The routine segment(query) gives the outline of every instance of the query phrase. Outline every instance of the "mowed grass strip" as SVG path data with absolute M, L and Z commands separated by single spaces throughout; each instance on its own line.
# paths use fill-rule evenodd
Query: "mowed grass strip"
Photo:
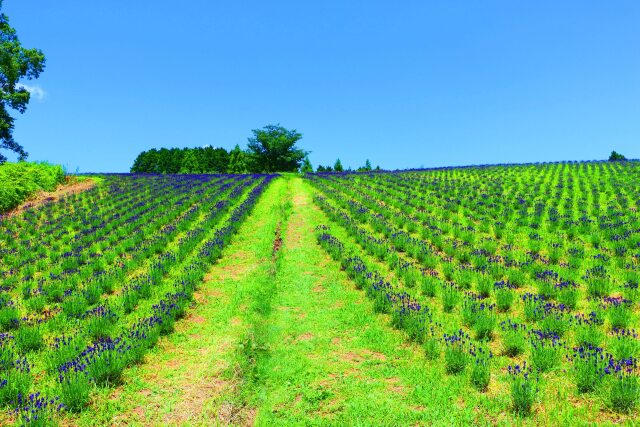
M 68 421 L 74 425 L 196 425 L 252 424 L 252 412 L 250 408 L 237 407 L 238 381 L 235 372 L 237 345 L 246 333 L 247 326 L 244 315 L 249 303 L 251 284 L 259 282 L 271 271 L 273 235 L 278 223 L 276 204 L 281 200 L 284 181 L 279 179 L 273 182 L 261 197 L 251 214 L 245 221 L 224 252 L 223 257 L 215 264 L 194 296 L 195 302 L 185 318 L 177 322 L 175 332 L 160 339 L 158 345 L 145 357 L 145 362 L 126 371 L 123 385 L 115 389 L 104 389 L 94 400 L 93 405 L 77 417 Z
M 471 423 L 474 419 L 472 411 L 460 411 L 460 405 L 464 406 L 464 398 L 456 397 L 465 380 L 449 379 L 445 387 L 441 370 L 430 367 L 418 346 L 408 346 L 402 334 L 389 328 L 387 317 L 374 313 L 371 304 L 315 241 L 314 226 L 327 222 L 326 216 L 312 203 L 311 188 L 300 179 L 294 179 L 291 216 L 285 234 L 276 276 L 278 285 L 269 326 L 269 356 L 265 361 L 260 374 L 264 375 L 255 425 L 390 425 Z

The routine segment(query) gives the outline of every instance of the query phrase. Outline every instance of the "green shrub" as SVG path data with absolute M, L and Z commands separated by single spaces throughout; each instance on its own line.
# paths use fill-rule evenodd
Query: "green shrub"
M 53 191 L 59 183 L 63 182 L 65 174 L 61 166 L 39 163 L 17 162 L 19 163 L 8 163 L 0 164 L 0 213 L 5 212 L 18 206 L 29 197 L 40 190 Z

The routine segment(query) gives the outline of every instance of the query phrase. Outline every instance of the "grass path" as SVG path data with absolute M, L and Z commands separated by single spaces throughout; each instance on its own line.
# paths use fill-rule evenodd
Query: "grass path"
M 71 423 L 81 425 L 185 425 L 252 424 L 252 409 L 236 406 L 237 383 L 234 371 L 237 347 L 246 329 L 243 314 L 249 302 L 251 285 L 271 270 L 273 237 L 278 221 L 274 207 L 282 198 L 282 192 L 286 184 L 283 180 L 277 180 L 269 186 L 220 259 L 213 267 L 195 295 L 195 306 L 190 309 L 186 318 L 177 322 L 175 332 L 163 338 L 147 356 L 144 363 L 126 371 L 124 384 L 114 390 L 102 390 L 92 406 Z
M 273 311 L 269 326 L 269 355 L 262 370 L 264 377 L 255 425 L 369 425 L 452 424 L 452 417 L 446 412 L 456 403 L 450 401 L 447 393 L 440 393 L 438 370 L 430 369 L 419 348 L 407 345 L 404 336 L 388 327 L 388 319 L 373 312 L 372 306 L 366 298 L 317 244 L 314 235 L 314 226 L 327 221 L 324 215 L 312 202 L 311 188 L 299 178 L 292 181 L 293 190 L 292 209 L 277 270 L 278 290 L 273 302 Z M 465 422 L 457 415 L 457 422 Z

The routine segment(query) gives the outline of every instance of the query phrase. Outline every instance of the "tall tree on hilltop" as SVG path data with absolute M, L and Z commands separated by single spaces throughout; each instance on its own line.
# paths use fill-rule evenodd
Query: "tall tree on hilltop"
M 39 77 L 45 66 L 45 56 L 40 50 L 23 48 L 14 29 L 9 24 L 8 18 L 4 13 L 0 13 L 0 149 L 10 150 L 18 155 L 19 161 L 27 158 L 28 154 L 21 145 L 14 140 L 13 133 L 15 119 L 9 114 L 8 109 L 14 109 L 21 114 L 25 112 L 30 99 L 30 94 L 24 86 L 19 83 L 20 79 L 25 78 L 29 80 Z M 7 157 L 0 152 L 0 164 L 6 161 Z M 0 0 L 0 12 L 2 8 L 3 0 Z
M 304 158 L 309 153 L 296 147 L 296 143 L 302 138 L 302 134 L 294 130 L 288 130 L 281 126 L 277 125 L 268 125 L 260 129 L 256 129 L 252 130 L 254 136 L 248 139 L 248 149 L 253 164 L 251 169 L 257 172 L 293 172 L 298 171 Z
M 619 153 L 618 154 L 615 150 L 610 154 L 609 161 L 623 161 L 627 160 L 625 156 Z

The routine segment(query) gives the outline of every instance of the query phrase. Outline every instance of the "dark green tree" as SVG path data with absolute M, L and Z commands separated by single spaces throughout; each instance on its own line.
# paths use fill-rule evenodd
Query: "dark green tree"
M 302 138 L 302 134 L 294 130 L 290 130 L 278 125 L 268 125 L 260 129 L 256 129 L 252 130 L 254 136 L 248 139 L 248 151 L 251 156 L 252 164 L 252 170 L 259 172 L 294 172 L 299 170 L 303 160 L 308 153 L 303 150 L 296 147 L 296 143 Z
M 334 170 L 337 172 L 343 172 L 344 170 L 344 169 L 341 162 L 339 158 L 338 158 L 334 164 L 333 169 Z
M 155 155 L 158 150 L 152 149 L 150 150 L 141 152 L 136 158 L 130 170 L 131 173 L 150 173 L 155 172 Z
M 202 168 L 202 172 L 211 173 L 224 173 L 227 171 L 229 159 L 229 153 L 223 148 L 214 148 L 208 145 L 208 147 L 196 149 L 203 154 L 199 157 L 199 162 Z
M 24 78 L 28 80 L 38 78 L 45 66 L 45 56 L 39 49 L 24 49 L 17 36 L 15 29 L 10 26 L 8 18 L 4 13 L 0 13 L 0 149 L 9 150 L 17 154 L 20 160 L 26 159 L 28 154 L 21 145 L 16 142 L 13 137 L 14 119 L 9 113 L 8 109 L 14 109 L 21 114 L 25 112 L 30 99 L 30 94 L 24 87 L 19 84 L 20 79 Z M 0 163 L 4 163 L 8 159 L 0 152 Z M 0 12 L 2 9 L 3 0 L 0 0 Z
M 178 173 L 182 160 L 182 155 L 174 147 L 173 149 L 161 148 L 157 153 L 157 172 L 165 174 Z
M 248 155 L 244 151 L 240 149 L 239 145 L 236 145 L 233 150 L 230 151 L 229 156 L 229 161 L 228 166 L 227 173 L 240 174 L 248 172 Z
M 229 158 L 229 153 L 223 148 L 215 148 L 208 146 L 209 147 L 185 148 L 181 149 L 175 148 L 169 149 L 163 148 L 159 150 L 155 149 L 141 152 L 136 158 L 131 168 L 131 173 L 226 173 L 228 168 Z
M 372 170 L 371 162 L 367 158 L 364 166 L 357 169 L 358 172 L 367 172 Z
M 313 171 L 313 167 L 308 157 L 309 156 L 306 156 L 300 169 L 300 172 L 305 173 L 312 173 Z
M 618 154 L 615 150 L 611 152 L 609 159 L 609 161 L 623 161 L 627 160 L 625 156 L 619 153 Z
M 183 156 L 181 166 L 178 173 L 183 174 L 194 174 L 203 173 L 197 157 L 195 150 L 187 150 Z

